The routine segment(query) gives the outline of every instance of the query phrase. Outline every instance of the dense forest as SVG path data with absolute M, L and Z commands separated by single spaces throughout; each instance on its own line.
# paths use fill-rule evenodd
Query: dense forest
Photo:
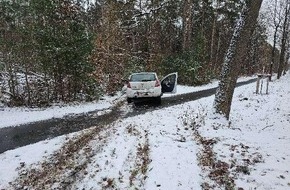
M 119 90 L 130 73 L 142 71 L 154 71 L 163 76 L 171 72 L 179 72 L 179 84 L 194 85 L 205 84 L 214 78 L 219 78 L 224 58 L 234 31 L 235 23 L 241 12 L 243 0 L 233 0 L 229 1 L 217 0 L 100 0 L 93 1 L 82 0 L 0 0 L 0 83 L 2 104 L 10 106 L 47 106 L 57 102 L 87 101 L 96 100 L 104 93 L 112 94 Z M 240 74 L 251 75 L 260 72 L 266 72 L 283 73 L 286 69 L 286 64 L 289 59 L 289 3 L 285 0 L 275 4 L 274 12 L 269 8 L 268 15 L 261 14 L 247 45 L 246 55 L 242 62 Z M 267 42 L 267 29 L 269 25 L 277 30 L 274 35 L 274 46 Z

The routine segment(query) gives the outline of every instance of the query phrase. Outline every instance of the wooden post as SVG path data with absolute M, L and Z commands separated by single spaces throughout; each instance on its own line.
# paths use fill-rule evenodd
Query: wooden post
M 262 94 L 264 82 L 263 83 L 263 79 L 266 79 L 266 94 L 268 94 L 269 84 L 270 79 L 271 75 L 267 74 L 257 74 L 258 78 L 257 79 L 256 90 L 256 94 L 260 94 L 258 93 Z M 262 78 L 262 82 L 261 80 Z
M 262 94 L 263 86 L 263 81 L 264 83 L 263 78 L 262 76 L 261 78 L 262 80 L 261 81 L 260 94 Z
M 269 83 L 271 75 L 268 75 L 266 76 L 267 78 L 266 90 L 266 94 L 268 94 Z
M 256 94 L 260 93 L 259 92 L 259 88 L 261 76 L 259 73 L 258 75 L 256 87 Z
M 2 98 L 2 94 L 3 96 L 2 91 L 2 87 L 0 85 L 0 101 Z

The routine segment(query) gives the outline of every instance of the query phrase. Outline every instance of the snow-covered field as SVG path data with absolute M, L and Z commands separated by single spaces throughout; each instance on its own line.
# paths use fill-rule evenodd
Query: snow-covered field
M 111 189 L 178 190 L 191 189 L 196 190 L 208 187 L 210 189 L 222 189 L 232 187 L 244 189 L 275 189 L 282 190 L 290 189 L 290 101 L 290 76 L 289 71 L 287 75 L 270 83 L 269 94 L 255 94 L 256 87 L 255 83 L 236 88 L 233 101 L 230 122 L 224 120 L 217 115 L 212 113 L 213 96 L 186 103 L 148 112 L 144 114 L 120 120 L 108 126 L 98 126 L 79 132 L 47 140 L 5 152 L 0 155 L 0 189 Z M 0 113 L 0 122 L 2 127 L 54 117 L 61 117 L 67 114 L 85 112 L 98 109 L 107 109 L 119 98 L 113 97 L 99 102 L 90 104 L 69 107 L 56 108 L 48 110 L 26 110 L 1 108 Z M 217 86 L 217 81 L 206 86 L 200 87 L 178 87 L 179 93 L 185 93 Z M 123 105 L 125 109 L 132 111 L 129 105 Z

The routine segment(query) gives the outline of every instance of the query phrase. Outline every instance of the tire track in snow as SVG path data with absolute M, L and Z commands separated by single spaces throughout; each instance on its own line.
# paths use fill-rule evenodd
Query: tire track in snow
M 104 146 L 102 151 L 97 154 L 91 159 L 92 163 L 87 167 L 86 171 L 88 174 L 82 179 L 75 182 L 73 189 L 114 189 L 118 190 L 134 188 L 140 189 L 144 186 L 144 182 L 146 178 L 147 168 L 149 161 L 148 152 L 149 154 L 148 137 L 146 131 L 139 130 L 136 126 L 130 124 L 126 126 L 120 122 L 111 134 L 110 140 L 108 139 L 109 143 Z M 119 127 L 121 125 L 124 127 Z
M 21 169 L 19 172 L 19 177 L 11 183 L 11 189 L 70 189 L 71 184 L 73 184 L 76 179 L 84 175 L 84 170 L 89 162 L 91 161 L 91 157 L 99 151 L 101 151 L 103 146 L 107 143 L 107 138 L 111 135 L 107 131 L 112 126 L 105 126 L 103 127 L 95 127 L 84 131 L 80 134 L 68 141 L 61 149 L 57 151 L 50 157 L 44 161 L 36 164 L 26 169 Z M 96 148 L 92 152 L 92 148 L 88 145 L 93 139 L 97 139 L 100 142 Z

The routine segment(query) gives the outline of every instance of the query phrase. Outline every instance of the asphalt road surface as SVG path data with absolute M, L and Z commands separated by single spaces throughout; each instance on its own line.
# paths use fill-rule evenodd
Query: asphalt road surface
M 101 126 L 109 124 L 121 118 L 126 118 L 145 113 L 156 109 L 160 109 L 171 106 L 184 103 L 190 101 L 196 100 L 201 98 L 210 96 L 214 94 L 217 88 L 212 88 L 210 89 L 195 92 L 168 97 L 162 98 L 162 104 L 158 106 L 151 105 L 147 103 L 138 104 L 134 106 L 133 111 L 124 114 L 120 108 L 120 105 L 118 105 L 109 112 L 103 115 L 98 116 L 97 111 L 93 111 L 88 113 L 69 116 L 63 118 L 57 119 L 52 119 L 33 123 L 25 124 L 14 127 L 0 128 L 0 153 L 30 144 L 38 142 L 49 138 L 53 138 L 62 135 L 78 131 L 94 126 L 103 127 Z M 247 81 L 238 83 L 237 86 L 248 84 L 256 81 L 256 79 L 252 79 Z

